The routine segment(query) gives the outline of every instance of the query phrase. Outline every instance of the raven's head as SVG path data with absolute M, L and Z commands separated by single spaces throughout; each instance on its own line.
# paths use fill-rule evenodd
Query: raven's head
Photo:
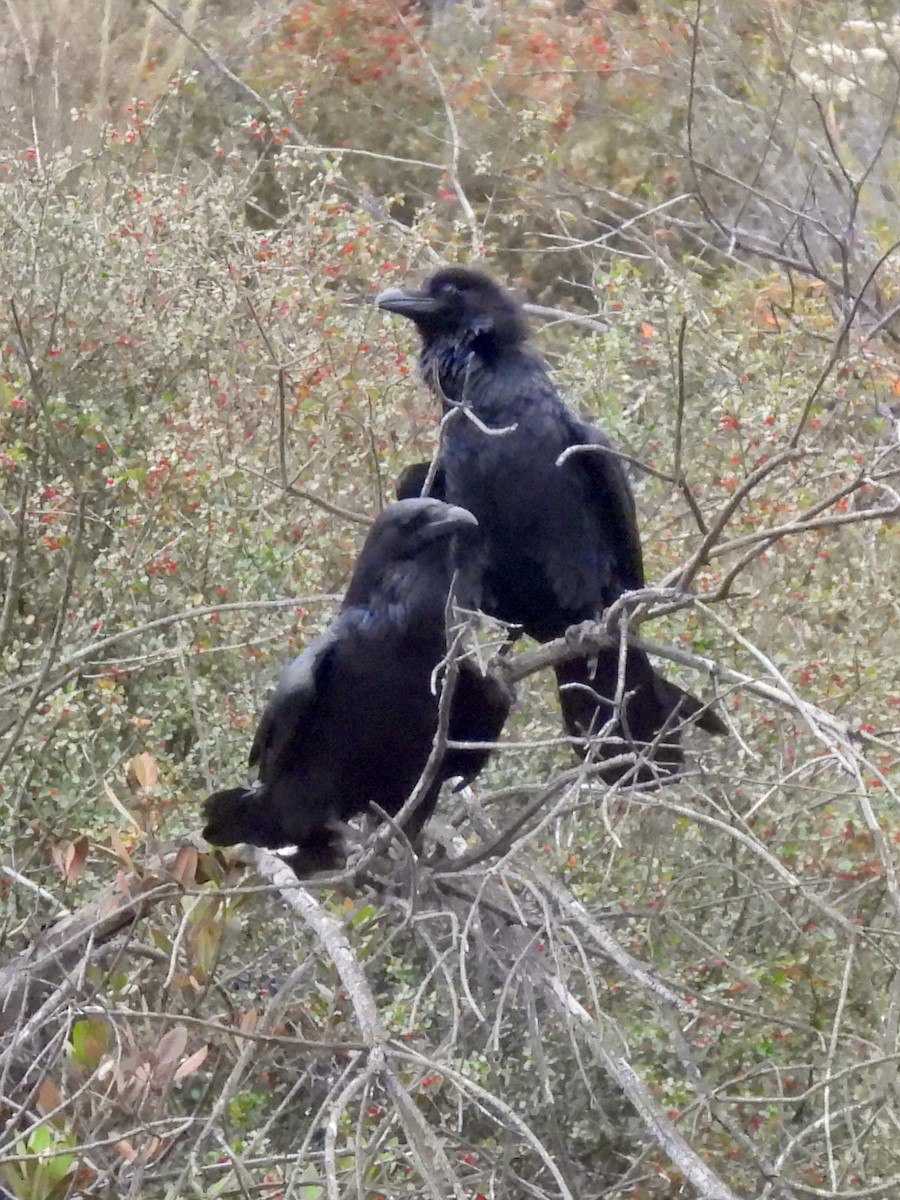
M 421 289 L 389 289 L 378 296 L 376 302 L 379 308 L 407 317 L 414 321 L 425 343 L 441 338 L 496 347 L 517 345 L 528 337 L 527 325 L 520 306 L 512 296 L 484 274 L 464 267 L 448 267 L 438 271 L 428 278 Z
M 386 559 L 399 560 L 416 557 L 435 542 L 461 532 L 471 533 L 478 528 L 478 521 L 468 509 L 446 503 L 433 497 L 421 497 L 399 501 L 389 506 L 378 516 L 367 539 L 367 545 L 374 543 L 379 554 Z
M 387 507 L 374 522 L 360 554 L 344 600 L 344 607 L 368 604 L 375 593 L 400 576 L 411 578 L 418 573 L 438 587 L 444 598 L 454 570 L 466 558 L 469 542 L 478 544 L 478 521 L 467 509 L 427 497 L 399 501 Z

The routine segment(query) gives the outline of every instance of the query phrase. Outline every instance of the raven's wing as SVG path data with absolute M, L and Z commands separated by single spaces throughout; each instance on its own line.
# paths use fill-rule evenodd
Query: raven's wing
M 644 585 L 644 570 L 634 497 L 621 459 L 617 455 L 615 445 L 600 429 L 573 418 L 571 422 L 571 446 L 601 447 L 574 452 L 563 464 L 563 469 L 577 473 L 586 484 L 593 508 L 602 521 L 604 539 L 612 546 L 619 578 L 617 582 L 621 591 L 641 589 Z
M 332 662 L 339 639 L 338 629 L 334 625 L 310 643 L 308 647 L 284 669 L 274 694 L 263 712 L 250 752 L 249 763 L 251 767 L 258 765 L 260 778 L 264 782 L 271 778 L 289 747 L 293 749 L 303 739 Z
M 416 498 L 422 495 L 424 486 L 431 469 L 431 462 L 419 462 L 407 466 L 398 477 L 395 487 L 397 500 Z M 446 481 L 443 466 L 438 463 L 428 494 L 434 498 L 446 501 Z

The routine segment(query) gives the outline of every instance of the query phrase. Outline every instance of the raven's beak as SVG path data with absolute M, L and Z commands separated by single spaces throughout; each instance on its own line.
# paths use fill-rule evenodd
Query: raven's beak
M 398 288 L 392 288 L 384 291 L 377 296 L 375 304 L 378 308 L 414 319 L 421 316 L 430 316 L 440 311 L 440 306 L 437 300 L 425 292 Z
M 478 528 L 478 522 L 475 516 L 468 510 L 462 507 L 453 505 L 443 505 L 443 510 L 431 524 L 428 532 L 434 537 L 446 536 L 464 530 L 472 530 Z
M 477 527 L 479 523 L 473 513 L 463 507 L 449 504 L 442 520 L 446 523 L 450 523 L 457 527 L 472 526 Z

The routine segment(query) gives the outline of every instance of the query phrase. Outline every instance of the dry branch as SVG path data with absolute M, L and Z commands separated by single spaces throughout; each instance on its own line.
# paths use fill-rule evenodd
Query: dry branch
M 48 927 L 29 948 L 0 969 L 0 1033 L 5 1039 L 11 1034 L 15 1041 L 4 1046 L 3 1056 L 26 1054 L 23 1025 L 47 999 L 79 966 L 90 951 L 108 942 L 118 934 L 142 919 L 159 903 L 180 893 L 182 886 L 173 874 L 177 861 L 184 851 L 182 847 L 153 860 L 142 870 L 120 870 L 115 881 L 103 888 L 92 900 Z
M 465 1200 L 466 1194 L 456 1176 L 440 1140 L 429 1126 L 387 1058 L 388 1036 L 380 1021 L 377 1002 L 365 974 L 339 922 L 304 888 L 297 888 L 295 875 L 280 858 L 259 850 L 255 857 L 258 871 L 280 890 L 285 901 L 304 921 L 334 963 L 353 1006 L 368 1053 L 364 1061 L 364 1076 L 377 1078 L 394 1100 L 410 1149 L 429 1194 L 436 1200 L 446 1200 L 449 1196 Z M 334 1142 L 341 1113 L 364 1081 L 357 1079 L 348 1084 L 330 1116 L 327 1134 L 331 1152 L 326 1154 L 328 1196 L 340 1196 L 336 1175 Z

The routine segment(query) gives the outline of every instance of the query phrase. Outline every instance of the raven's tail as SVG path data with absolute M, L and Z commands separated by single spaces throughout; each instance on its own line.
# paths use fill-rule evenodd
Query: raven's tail
M 253 789 L 235 788 L 214 793 L 205 801 L 203 812 L 207 822 L 203 830 L 203 836 L 207 841 L 219 845 L 230 845 L 242 843 L 274 849 L 292 843 L 293 839 L 285 834 L 277 812 L 267 796 L 265 788 Z
M 302 880 L 320 871 L 337 871 L 343 864 L 336 833 L 326 827 L 310 829 L 300 838 L 285 832 L 265 787 L 255 789 L 237 788 L 220 791 L 210 796 L 205 802 L 203 810 L 207 822 L 203 830 L 203 837 L 213 844 L 225 846 L 241 843 L 272 849 L 279 849 L 292 845 L 296 847 L 292 854 L 285 856 L 285 860 Z
M 713 707 L 686 691 L 663 676 L 655 673 L 655 688 L 663 703 L 669 703 L 670 711 L 677 712 L 678 719 L 682 722 L 688 721 L 695 724 L 706 733 L 720 736 L 728 734 L 728 727 Z
M 609 759 L 635 749 L 645 754 L 652 764 L 633 773 L 631 777 L 642 781 L 677 770 L 684 760 L 681 744 L 681 727 L 691 721 L 708 733 L 725 734 L 727 728 L 717 714 L 692 695 L 666 679 L 654 670 L 645 652 L 629 647 L 626 660 L 624 690 L 626 697 L 620 717 L 598 749 L 600 756 Z M 556 672 L 565 727 L 571 736 L 586 738 L 602 730 L 613 714 L 619 674 L 619 648 L 613 647 L 599 652 L 594 670 L 586 658 L 559 665 Z M 612 780 L 633 772 L 632 766 L 611 769 L 609 776 Z

